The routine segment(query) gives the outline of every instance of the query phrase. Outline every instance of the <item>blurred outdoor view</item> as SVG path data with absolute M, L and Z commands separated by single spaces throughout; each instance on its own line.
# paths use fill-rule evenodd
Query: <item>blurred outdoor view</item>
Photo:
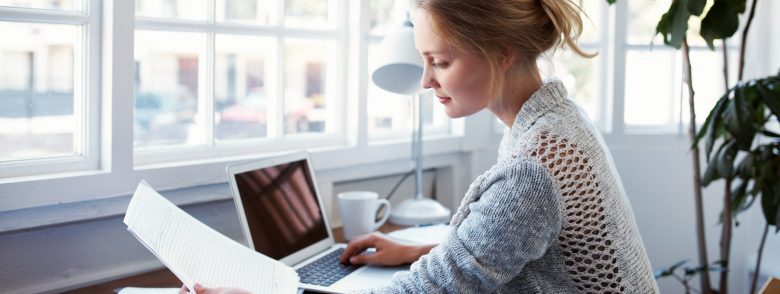
M 298 134 L 320 134 L 336 132 L 334 121 L 346 102 L 344 87 L 355 87 L 351 81 L 344 81 L 339 35 L 341 14 L 339 0 L 136 0 L 136 16 L 154 28 L 140 26 L 134 33 L 134 147 L 143 149 L 165 146 L 197 146 Z M 86 119 L 85 72 L 84 25 L 0 21 L 0 36 L 7 41 L 0 42 L 0 161 L 73 155 L 82 153 L 83 129 Z M 653 35 L 655 24 L 669 4 L 665 1 L 633 0 L 629 3 L 628 37 L 626 41 L 624 119 L 628 127 L 672 127 L 688 118 L 680 81 L 681 59 L 678 52 L 666 49 L 658 37 Z M 611 114 L 604 77 L 611 68 L 602 67 L 607 57 L 603 54 L 593 59 L 580 58 L 567 49 L 542 62 L 542 71 L 565 82 L 572 96 L 600 126 L 606 128 Z M 372 83 L 370 77 L 366 78 L 369 139 L 397 138 L 412 131 L 412 99 L 381 90 Z M 382 58 L 376 52 L 381 39 L 399 26 L 408 7 L 392 0 L 367 0 L 369 17 L 366 71 L 369 75 Z M 708 81 L 721 81 L 722 57 L 705 48 L 698 35 L 692 35 L 692 60 L 700 71 L 694 77 L 695 86 Z M 583 1 L 588 17 L 580 43 L 587 52 L 600 51 L 605 40 L 600 28 L 605 24 L 601 1 Z M 82 13 L 85 2 L 76 0 L 0 0 L 0 6 L 34 8 L 42 14 L 61 10 Z M 434 99 L 424 99 L 424 123 L 427 129 L 446 133 L 450 121 Z M 299 33 L 277 37 L 273 35 L 234 34 L 227 24 L 277 28 L 280 24 Z M 720 94 L 722 86 L 697 87 L 697 112 L 701 121 Z M 203 30 L 203 23 L 224 28 L 211 35 Z M 210 24 L 207 15 L 209 5 L 214 5 L 215 18 Z M 168 31 L 166 20 L 182 21 Z M 693 19 L 691 25 L 695 32 L 698 25 Z M 283 4 L 284 15 L 279 15 Z
M 74 62 L 80 40 L 81 27 L 72 25 L 37 24 L 0 21 L 0 35 L 5 40 L 0 43 L 0 161 L 71 155 L 79 152 L 80 147 L 74 145 L 79 135 L 81 118 L 76 116 L 74 106 L 83 101 L 84 97 L 74 95 L 74 82 L 77 69 Z M 26 6 L 55 8 L 59 5 L 72 8 L 72 1 L 23 1 Z M 20 1 L 0 1 L 0 5 L 14 4 Z
M 406 1 L 382 0 L 369 0 L 370 19 L 368 55 L 367 100 L 368 134 L 369 139 L 376 140 L 401 137 L 406 140 L 406 135 L 411 135 L 413 127 L 413 109 L 415 100 L 408 96 L 400 95 L 382 90 L 371 81 L 371 73 L 380 62 L 382 57 L 377 54 L 381 38 L 391 33 L 402 25 L 406 11 L 410 10 Z M 450 119 L 446 115 L 442 106 L 428 95 L 423 95 L 422 121 L 425 129 L 424 134 L 429 135 L 433 133 L 447 133 Z
M 214 139 L 217 143 L 232 140 L 265 138 L 281 124 L 280 131 L 284 134 L 329 132 L 332 108 L 330 104 L 335 80 L 328 79 L 333 69 L 331 64 L 336 57 L 336 42 L 326 39 L 285 39 L 283 64 L 277 55 L 278 39 L 268 36 L 235 35 L 218 33 L 214 40 L 213 97 Z M 206 67 L 208 39 L 206 33 L 174 32 L 137 30 L 135 36 L 136 83 L 135 100 L 135 146 L 141 148 L 170 145 L 207 145 L 205 122 L 206 100 L 207 82 Z M 227 22 L 254 25 L 274 25 L 274 10 L 264 3 L 273 1 L 223 0 L 217 2 L 218 23 Z M 332 2 L 326 1 L 287 1 L 285 22 L 288 27 L 315 29 L 329 28 Z M 205 2 L 141 0 L 135 8 L 139 16 L 168 18 L 202 19 Z M 282 99 L 278 99 L 280 77 L 284 88 Z M 282 66 L 283 75 L 278 77 L 277 66 Z M 280 114 L 273 111 L 282 108 Z

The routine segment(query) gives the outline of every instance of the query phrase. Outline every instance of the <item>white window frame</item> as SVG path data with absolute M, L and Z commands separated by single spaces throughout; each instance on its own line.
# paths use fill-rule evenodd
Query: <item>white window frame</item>
M 76 155 L 40 157 L 0 162 L 0 185 L 4 182 L 4 178 L 36 175 L 45 173 L 72 172 L 91 170 L 98 168 L 100 151 L 99 126 L 100 116 L 100 85 L 99 81 L 101 64 L 101 50 L 100 43 L 101 21 L 100 16 L 101 0 L 84 0 L 81 7 L 77 7 L 75 11 L 63 10 L 9 7 L 0 7 L 0 21 L 9 22 L 55 24 L 64 25 L 80 25 L 80 41 L 74 49 L 74 58 L 73 117 L 79 122 L 75 127 L 73 135 Z
M 270 150 L 262 150 L 254 146 L 237 146 L 234 153 L 220 157 L 213 153 L 187 160 L 139 165 L 134 161 L 133 130 L 133 101 L 134 62 L 135 2 L 126 0 L 89 0 L 102 3 L 104 21 L 101 38 L 103 62 L 101 80 L 103 101 L 100 105 L 100 163 L 97 167 L 76 172 L 45 173 L 48 169 L 37 171 L 42 174 L 31 176 L 22 176 L 11 170 L 7 171 L 14 177 L 0 179 L 0 211 L 5 211 L 108 198 L 132 193 L 140 180 L 145 178 L 155 189 L 162 190 L 226 182 L 225 165 L 276 155 L 294 150 L 307 149 L 311 154 L 314 166 L 319 172 L 361 166 L 376 165 L 374 176 L 382 174 L 388 175 L 402 173 L 411 168 L 409 138 L 379 143 L 369 142 L 367 134 L 366 100 L 367 62 L 367 42 L 365 38 L 369 21 L 366 14 L 360 12 L 368 5 L 362 0 L 347 0 L 342 2 L 350 11 L 344 19 L 348 39 L 345 48 L 345 103 L 341 106 L 345 120 L 342 126 L 345 136 L 341 145 L 315 146 L 303 136 L 292 138 Z M 423 152 L 425 156 L 455 154 L 490 147 L 491 134 L 484 131 L 484 122 L 490 122 L 485 115 L 479 115 L 452 122 L 453 133 L 424 137 Z M 358 126 L 352 130 L 347 125 Z
M 610 26 L 615 29 L 614 53 L 616 51 L 613 71 L 615 75 L 614 79 L 613 98 L 614 107 L 612 119 L 613 123 L 612 127 L 615 134 L 634 136 L 650 135 L 655 136 L 680 136 L 688 133 L 689 121 L 682 118 L 687 115 L 681 112 L 686 111 L 688 104 L 687 98 L 683 99 L 683 91 L 687 92 L 682 80 L 683 76 L 683 70 L 682 51 L 668 46 L 660 42 L 656 44 L 629 44 L 628 39 L 628 21 L 627 17 L 629 10 L 628 1 L 618 1 L 615 5 L 616 25 Z M 675 117 L 678 122 L 665 125 L 628 125 L 625 120 L 625 90 L 627 57 L 628 51 L 639 51 L 644 50 L 649 52 L 650 50 L 668 52 L 674 51 L 674 62 L 673 75 L 669 78 L 675 93 L 670 99 L 679 107 L 668 110 L 679 112 Z M 735 36 L 729 39 L 728 55 L 731 63 L 738 53 L 738 46 L 735 42 L 741 31 L 740 29 Z M 691 53 L 711 50 L 707 46 L 693 45 L 690 48 Z M 722 53 L 722 42 L 718 40 L 715 44 L 715 52 Z M 706 117 L 707 113 L 697 113 L 697 118 Z M 735 78 L 732 73 L 729 78 L 733 81 Z M 730 65 L 730 73 L 734 67 Z M 694 71 L 697 69 L 694 64 Z M 744 20 L 740 23 L 744 25 Z
M 334 23 L 334 28 L 325 30 L 290 28 L 284 26 L 286 16 L 284 2 L 278 1 L 276 22 L 268 25 L 252 25 L 233 23 L 216 22 L 216 0 L 207 0 L 206 18 L 200 21 L 145 17 L 141 16 L 136 17 L 135 26 L 136 30 L 153 30 L 171 32 L 190 32 L 205 33 L 207 45 L 204 60 L 199 61 L 199 72 L 203 73 L 199 82 L 198 108 L 204 110 L 197 112 L 206 129 L 200 129 L 206 132 L 202 145 L 172 146 L 158 146 L 136 149 L 134 153 L 135 165 L 141 168 L 151 165 L 175 163 L 185 161 L 199 161 L 205 158 L 222 158 L 244 154 L 326 146 L 342 145 L 346 143 L 346 125 L 343 120 L 346 88 L 346 68 L 337 64 L 346 64 L 348 39 L 347 30 L 347 7 L 345 1 L 331 1 Z M 336 58 L 329 67 L 335 67 L 328 79 L 335 85 L 329 101 L 329 123 L 334 124 L 330 133 L 314 133 L 284 134 L 282 119 L 276 112 L 271 113 L 272 122 L 269 126 L 268 137 L 262 138 L 246 139 L 216 143 L 214 136 L 214 95 L 213 86 L 215 82 L 214 64 L 215 63 L 215 34 L 246 35 L 268 37 L 274 38 L 277 42 L 276 55 L 278 61 L 274 70 L 277 82 L 273 105 L 279 106 L 273 110 L 279 110 L 283 104 L 284 90 L 284 66 L 285 41 L 289 39 L 326 40 L 335 42 Z

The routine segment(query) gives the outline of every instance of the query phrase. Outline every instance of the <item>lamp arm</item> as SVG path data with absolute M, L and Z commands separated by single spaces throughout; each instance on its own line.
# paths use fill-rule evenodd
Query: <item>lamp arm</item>
M 414 114 L 416 119 L 415 131 L 413 133 L 413 154 L 415 162 L 415 189 L 416 187 L 415 199 L 420 199 L 424 197 L 422 193 L 422 138 L 423 126 L 422 107 L 423 107 L 421 95 L 419 93 L 412 96 L 417 100 Z

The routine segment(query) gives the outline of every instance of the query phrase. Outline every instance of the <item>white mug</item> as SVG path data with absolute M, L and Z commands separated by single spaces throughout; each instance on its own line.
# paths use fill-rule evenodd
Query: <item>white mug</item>
M 337 194 L 339 204 L 345 240 L 349 240 L 357 236 L 369 233 L 377 229 L 386 222 L 390 214 L 390 202 L 385 199 L 379 199 L 378 193 L 369 191 L 350 191 Z M 381 220 L 375 223 L 375 216 L 383 204 L 386 206 L 386 211 Z

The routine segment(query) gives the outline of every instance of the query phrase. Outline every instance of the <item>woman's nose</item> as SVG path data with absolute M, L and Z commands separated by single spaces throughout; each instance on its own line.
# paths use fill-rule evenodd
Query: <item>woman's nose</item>
M 428 89 L 433 88 L 437 86 L 437 84 L 428 66 L 424 66 L 423 71 L 423 73 L 421 79 L 421 85 L 424 89 Z

